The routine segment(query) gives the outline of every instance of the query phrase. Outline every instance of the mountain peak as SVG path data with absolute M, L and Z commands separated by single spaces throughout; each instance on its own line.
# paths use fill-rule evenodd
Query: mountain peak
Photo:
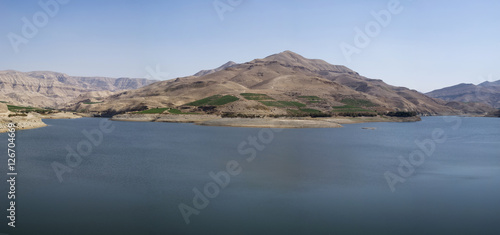
M 226 68 L 236 64 L 238 64 L 233 61 L 229 61 L 227 62 L 218 68 L 222 68 L 222 67 Z
M 299 54 L 289 50 L 286 50 L 280 53 L 277 54 L 279 54 L 289 56 L 296 57 L 300 57 L 305 58 Z
M 264 60 L 269 61 L 276 61 L 286 66 L 292 66 L 303 67 L 308 69 L 312 71 L 327 71 L 343 73 L 357 74 L 356 72 L 344 66 L 340 65 L 333 65 L 323 60 L 317 59 L 308 59 L 297 53 L 287 50 L 280 53 L 271 55 L 265 58 Z
M 295 61 L 299 62 L 303 60 L 307 60 L 307 59 L 300 55 L 294 52 L 287 50 L 280 53 L 274 54 L 269 56 L 265 58 L 266 60 L 285 61 Z
M 229 61 L 224 64 L 220 66 L 217 68 L 209 70 L 202 70 L 195 74 L 193 75 L 196 76 L 202 76 L 206 75 L 223 70 L 229 67 L 236 65 L 238 63 L 236 63 L 232 61 Z

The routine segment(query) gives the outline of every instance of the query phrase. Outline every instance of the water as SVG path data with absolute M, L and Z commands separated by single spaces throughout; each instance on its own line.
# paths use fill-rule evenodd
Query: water
M 444 119 L 440 117 L 425 117 L 422 122 L 408 123 L 371 123 L 347 125 L 343 128 L 331 129 L 290 129 L 274 133 L 269 139 L 269 132 L 261 133 L 266 143 L 260 141 L 255 159 L 249 162 L 250 154 L 241 155 L 237 147 L 250 137 L 258 137 L 260 128 L 203 127 L 190 124 L 113 122 L 114 131 L 103 135 L 102 145 L 92 145 L 91 155 L 82 157 L 82 162 L 63 174 L 61 183 L 51 165 L 55 161 L 66 165 L 67 147 L 76 150 L 79 143 L 86 139 L 81 130 L 95 130 L 103 119 L 45 120 L 49 127 L 33 130 L 19 131 L 16 139 L 18 168 L 16 212 L 17 220 L 15 230 L 7 227 L 7 182 L 0 184 L 1 221 L 0 233 L 17 234 L 205 234 L 500 234 L 500 154 L 500 118 L 468 118 Z M 401 183 L 397 183 L 393 193 L 383 174 L 388 171 L 398 174 L 399 156 L 408 159 L 411 152 L 420 149 L 415 142 L 431 138 L 434 130 L 441 130 L 446 136 L 446 141 L 435 144 L 434 151 Z M 189 217 L 190 223 L 186 223 L 179 209 L 180 202 L 193 208 L 194 188 L 203 191 L 204 186 L 214 181 L 208 174 L 225 170 L 234 160 L 240 164 L 233 169 L 242 171 L 230 177 L 230 182 L 212 198 L 206 198 L 210 204 Z M 7 146 L 7 134 L 0 134 L 0 152 L 5 153 Z M 2 167 L 0 173 L 6 177 L 6 156 L 2 154 Z M 240 151 L 248 150 L 251 145 L 242 145 Z M 364 130 L 360 127 L 376 127 L 376 130 Z

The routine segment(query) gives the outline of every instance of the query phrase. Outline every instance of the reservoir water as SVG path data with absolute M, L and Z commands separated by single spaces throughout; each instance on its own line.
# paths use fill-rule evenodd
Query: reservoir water
M 212 127 L 172 123 L 111 122 L 111 133 L 96 134 L 103 119 L 89 118 L 70 120 L 44 120 L 49 126 L 45 128 L 17 131 L 16 228 L 7 227 L 8 185 L 4 179 L 0 185 L 0 233 L 33 235 L 166 234 L 500 234 L 500 118 L 441 117 L 424 117 L 421 122 L 403 123 L 368 123 L 347 125 L 343 128 L 325 129 L 288 129 L 279 131 L 256 128 Z M 1 166 L 0 173 L 7 180 L 7 133 L 0 135 Z M 65 158 L 73 152 L 80 155 Z M 374 126 L 375 130 L 361 129 Z

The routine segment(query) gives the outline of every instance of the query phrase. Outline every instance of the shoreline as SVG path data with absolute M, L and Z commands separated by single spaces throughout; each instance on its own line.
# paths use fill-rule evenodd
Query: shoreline
M 202 114 L 198 115 L 172 114 L 120 114 L 109 118 L 109 120 L 114 121 L 143 122 L 158 122 L 181 123 L 191 123 L 202 126 L 236 127 L 251 128 L 280 128 L 289 129 L 312 128 L 340 128 L 345 124 L 353 124 L 379 122 L 414 122 L 421 121 L 421 116 L 407 117 L 391 117 L 387 116 L 365 117 L 328 117 L 324 118 L 298 117 L 268 118 L 223 118 L 217 115 Z M 48 126 L 41 119 L 72 119 L 81 118 L 86 115 L 71 113 L 60 113 L 48 115 L 43 115 L 30 113 L 26 116 L 0 117 L 0 133 L 4 133 L 8 131 L 7 125 L 12 122 L 17 124 L 16 130 L 24 130 L 40 128 Z M 376 128 L 368 127 L 362 127 L 366 129 L 374 130 Z
M 34 113 L 29 113 L 25 116 L 10 116 L 12 117 L 6 116 L 0 117 L 0 133 L 8 132 L 8 123 L 15 123 L 16 127 L 15 126 L 16 131 L 19 130 L 24 130 L 40 128 L 48 126 L 48 125 L 44 123 L 42 119 L 72 119 L 81 118 L 81 116 L 76 115 L 72 113 L 58 113 L 46 115 L 42 115 Z
M 157 122 L 180 123 L 191 123 L 202 126 L 236 127 L 251 128 L 279 128 L 290 129 L 313 128 L 340 128 L 347 124 L 379 122 L 414 122 L 422 120 L 419 116 L 413 117 L 388 117 L 384 116 L 370 117 L 339 117 L 317 118 L 305 117 L 299 118 L 295 117 L 273 118 L 222 118 L 221 116 L 204 114 L 198 115 L 168 114 L 118 114 L 109 119 L 115 121 L 142 122 Z M 16 130 L 24 130 L 40 128 L 48 126 L 41 119 L 71 119 L 82 118 L 82 116 L 71 113 L 60 113 L 48 115 L 30 114 L 24 116 L 4 117 L 0 118 L 0 133 L 4 133 L 8 131 L 7 127 L 8 123 L 16 123 Z
M 368 123 L 371 122 L 411 122 L 420 121 L 421 117 L 387 117 L 383 116 L 371 117 L 344 117 L 314 118 L 307 117 L 303 118 L 223 118 L 217 115 L 193 115 L 171 114 L 119 114 L 110 118 L 110 120 L 115 121 L 151 122 L 193 123 L 197 125 L 206 126 L 236 127 L 257 128 L 338 128 L 343 127 L 342 124 Z
M 10 123 L 14 123 L 15 125 L 15 130 L 17 131 L 19 130 L 23 130 L 39 128 L 47 126 L 41 119 L 41 118 L 32 114 L 28 114 L 27 116 L 22 116 L 4 117 L 0 118 L 0 133 L 3 133 L 8 132 L 8 124 Z

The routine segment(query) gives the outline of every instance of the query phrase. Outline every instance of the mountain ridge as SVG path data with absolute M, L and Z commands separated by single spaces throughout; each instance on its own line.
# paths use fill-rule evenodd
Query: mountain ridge
M 61 105 L 64 105 L 79 96 L 88 92 L 104 92 L 105 96 L 109 95 L 110 93 L 139 88 L 157 81 L 139 78 L 119 78 L 97 77 L 92 77 L 70 76 L 64 73 L 48 71 L 40 71 L 22 72 L 14 70 L 0 71 L 0 101 L 3 101 L 18 105 L 23 105 L 39 107 L 47 107 L 56 108 Z
M 447 105 L 446 101 L 429 97 L 414 90 L 402 87 L 391 86 L 379 79 L 370 79 L 342 65 L 333 65 L 318 59 L 307 59 L 291 51 L 285 51 L 267 57 L 225 67 L 224 65 L 217 68 L 218 70 L 199 76 L 191 76 L 162 81 L 134 90 L 118 93 L 109 97 L 100 104 L 86 105 L 80 103 L 68 106 L 67 109 L 85 110 L 103 115 L 131 112 L 160 107 L 177 108 L 192 112 L 206 113 L 206 107 L 187 105 L 192 102 L 214 96 L 232 96 L 235 100 L 229 103 L 215 106 L 210 108 L 209 112 L 217 114 L 251 115 L 255 114 L 263 116 L 282 115 L 300 112 L 304 109 L 327 113 L 336 112 L 350 100 L 358 101 L 362 104 L 359 108 L 368 112 L 413 112 L 425 115 L 462 114 L 466 112 Z M 466 104 L 462 104 L 467 106 L 467 112 L 473 112 L 477 114 L 484 114 L 491 110 L 487 107 L 481 106 L 470 107 Z M 254 100 L 244 95 L 249 94 L 260 94 L 268 101 Z M 290 107 L 293 102 L 302 104 L 304 108 Z M 303 97 L 315 97 L 314 102 Z
M 500 109 L 500 80 L 491 82 L 487 81 L 477 85 L 469 83 L 462 83 L 455 85 L 439 89 L 434 90 L 425 94 L 429 96 L 436 98 L 442 99 L 447 101 L 466 102 L 473 102 L 486 104 L 496 109 Z

